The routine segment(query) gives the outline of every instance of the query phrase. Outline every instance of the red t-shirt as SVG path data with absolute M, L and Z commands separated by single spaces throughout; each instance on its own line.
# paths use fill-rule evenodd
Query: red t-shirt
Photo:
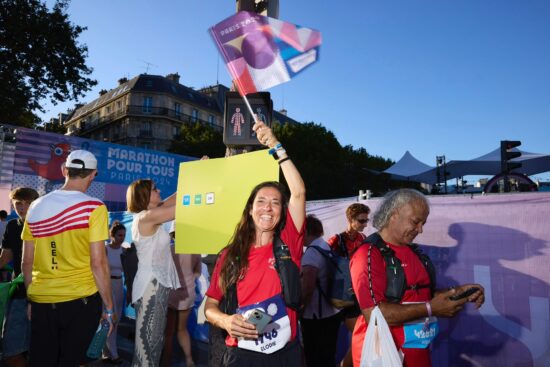
M 249 263 L 249 267 L 243 279 L 237 282 L 237 293 L 238 307 L 253 304 L 265 300 L 282 292 L 279 275 L 274 266 L 275 262 L 273 251 L 273 243 L 257 248 L 251 247 L 248 259 Z M 281 239 L 288 246 L 291 253 L 292 259 L 299 267 L 303 251 L 303 244 L 305 223 L 299 230 L 296 228 L 289 212 L 287 210 L 286 223 L 281 233 Z M 219 286 L 219 278 L 221 267 L 225 258 L 225 250 L 215 266 L 212 276 L 210 286 L 205 295 L 219 301 L 223 298 L 223 293 Z M 297 315 L 295 311 L 287 307 L 286 310 L 289 317 L 291 328 L 291 340 L 295 339 L 297 328 Z M 226 340 L 226 345 L 231 346 L 237 346 L 237 339 L 228 336 Z
M 363 241 L 366 237 L 363 233 L 356 232 L 353 238 L 349 238 L 347 234 L 344 234 L 344 238 L 347 251 L 350 257 L 352 256 L 359 246 L 360 247 L 362 245 Z M 333 236 L 327 241 L 330 247 L 337 253 L 342 256 L 345 256 L 341 252 L 340 245 L 340 241 L 339 236 L 343 234 L 339 234 L 338 234 Z
M 354 290 L 361 309 L 369 308 L 385 300 L 386 281 L 386 265 L 380 252 L 374 245 L 364 245 L 355 252 L 350 262 L 350 271 Z M 430 284 L 429 275 L 418 257 L 409 246 L 396 246 L 388 244 L 402 264 L 405 274 L 407 286 L 415 285 L 420 286 Z M 368 325 L 363 316 L 359 317 L 354 329 L 352 339 L 352 353 L 354 366 L 359 367 L 364 338 Z M 421 367 L 432 366 L 428 349 L 421 349 L 403 348 L 405 358 L 404 367 Z M 401 302 L 425 302 L 431 300 L 430 288 L 422 288 L 415 290 L 407 289 Z M 403 326 L 390 326 L 391 334 L 399 350 L 404 342 Z M 372 282 L 372 295 L 369 283 L 368 260 L 369 248 L 371 257 L 371 270 L 370 275 Z M 373 293 L 376 303 L 372 298 Z

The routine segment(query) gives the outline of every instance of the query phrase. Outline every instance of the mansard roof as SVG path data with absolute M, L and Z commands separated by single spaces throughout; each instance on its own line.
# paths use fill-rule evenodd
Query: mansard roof
M 210 110 L 221 113 L 222 106 L 219 106 L 215 98 L 210 97 L 163 76 L 157 75 L 141 74 L 123 83 L 89 103 L 76 109 L 70 119 L 75 119 L 101 106 L 106 104 L 131 91 L 147 93 L 147 92 L 156 93 L 163 93 L 171 95 L 181 100 L 185 100 L 206 110 Z

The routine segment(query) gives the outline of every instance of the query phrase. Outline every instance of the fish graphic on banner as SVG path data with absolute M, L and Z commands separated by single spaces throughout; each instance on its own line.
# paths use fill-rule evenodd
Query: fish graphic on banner
M 314 63 L 319 59 L 319 51 L 322 39 L 319 31 L 303 27 L 290 23 L 249 12 L 241 11 L 210 28 L 210 32 L 226 63 L 228 69 L 242 96 L 257 92 L 288 81 L 293 77 Z

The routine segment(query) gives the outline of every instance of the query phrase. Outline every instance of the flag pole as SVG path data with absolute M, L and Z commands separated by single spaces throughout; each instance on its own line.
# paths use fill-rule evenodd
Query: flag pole
M 255 123 L 259 122 L 259 120 L 257 116 L 252 109 L 252 108 L 245 94 L 242 94 L 242 97 L 247 107 L 247 108 L 253 117 Z

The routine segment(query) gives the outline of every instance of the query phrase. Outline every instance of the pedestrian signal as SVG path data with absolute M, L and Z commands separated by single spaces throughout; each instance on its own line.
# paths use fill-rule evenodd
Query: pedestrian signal
M 231 146 L 260 145 L 252 128 L 254 124 L 254 118 L 250 113 L 243 99 L 238 92 L 226 92 L 224 112 L 224 144 Z M 250 93 L 246 96 L 252 109 L 259 120 L 263 121 L 267 126 L 271 127 L 273 110 L 273 106 L 269 92 Z

